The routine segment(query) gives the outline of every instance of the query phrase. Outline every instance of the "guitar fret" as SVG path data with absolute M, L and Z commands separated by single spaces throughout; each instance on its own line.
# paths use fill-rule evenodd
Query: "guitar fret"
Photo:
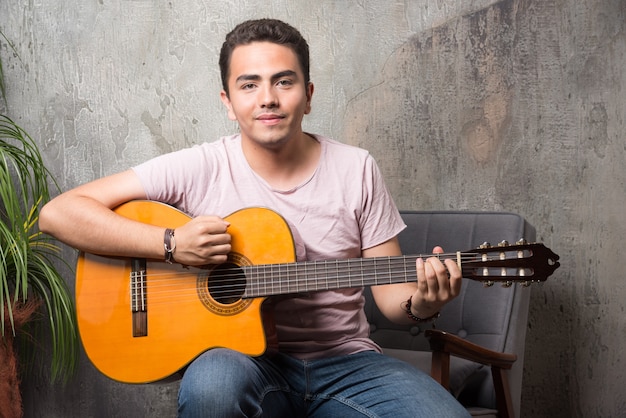
M 247 279 L 247 282 L 246 287 L 244 291 L 244 295 L 242 296 L 246 297 L 253 292 L 257 282 L 256 271 L 257 269 L 249 267 L 246 267 L 242 268 Z
M 297 265 L 288 265 L 288 269 L 287 267 L 288 273 L 286 279 L 285 287 L 286 293 L 291 293 L 293 288 L 294 277 L 295 278 L 297 278 Z
M 252 286 L 251 291 L 250 297 L 254 297 L 260 295 L 261 293 L 260 288 L 261 284 L 260 284 L 263 279 L 262 275 L 264 271 L 265 270 L 261 268 L 263 267 L 256 265 L 258 266 L 254 266 L 255 274 L 256 279 L 254 283 L 254 286 Z
M 255 275 L 256 279 L 254 285 L 249 293 L 248 297 L 257 297 L 263 294 L 261 290 L 261 285 L 265 278 L 265 270 L 263 265 L 256 265 L 252 267 L 257 271 Z
M 265 283 L 266 278 L 265 275 L 266 270 L 260 266 L 257 266 L 257 273 L 259 272 L 262 274 L 257 274 L 256 292 L 255 296 L 262 295 L 261 288 L 262 283 Z
M 329 289 L 329 284 L 327 270 L 328 272 L 328 264 L 327 260 L 324 260 L 324 269 L 325 273 L 324 275 L 325 277 L 326 289 Z
M 406 267 L 407 263 L 405 262 L 401 264 L 403 264 L 404 274 L 405 279 L 407 277 L 408 277 L 407 273 L 407 269 Z
M 297 293 L 298 289 L 298 279 L 300 275 L 301 268 L 301 264 L 297 263 L 294 266 L 293 279 L 291 282 L 290 290 L 289 288 L 290 293 Z
M 327 277 L 329 277 L 329 286 L 332 288 L 337 288 L 338 286 L 338 279 L 336 266 L 336 262 L 330 261 L 329 260 L 330 266 L 327 271 Z M 335 276 L 333 277 L 332 275 L 334 272 Z
M 316 291 L 323 290 L 325 289 L 324 282 L 323 283 L 324 278 L 320 276 L 320 271 L 319 267 L 323 264 L 319 263 L 314 263 L 314 274 L 313 278 L 312 278 L 315 285 L 315 289 Z
M 277 280 L 273 280 L 272 283 L 272 293 L 277 294 L 281 294 L 280 292 L 282 279 L 283 275 L 284 265 L 282 264 L 278 264 L 277 266 L 276 264 L 277 276 Z
M 324 278 L 320 278 L 319 272 L 317 267 L 321 265 L 317 263 L 315 263 L 315 272 L 314 281 L 316 286 L 316 290 L 323 290 L 325 289 L 323 281 Z
M 290 269 L 290 265 L 286 264 L 285 266 L 284 264 L 284 274 L 283 278 L 280 282 L 281 293 L 288 293 L 291 275 Z
M 373 280 L 376 284 L 380 283 L 379 270 L 378 272 L 377 265 L 378 259 L 373 259 L 371 264 L 373 265 Z
M 319 279 L 318 278 L 318 270 L 317 268 L 319 264 L 317 263 L 313 263 L 314 269 L 313 282 L 315 286 L 315 291 L 317 291 L 322 289 L 324 288 L 320 286 L 321 284 Z
M 361 287 L 365 286 L 365 280 L 364 282 L 365 276 L 364 274 L 361 274 L 360 279 L 361 277 Z M 360 262 L 360 270 L 363 271 L 363 260 L 361 257 Z

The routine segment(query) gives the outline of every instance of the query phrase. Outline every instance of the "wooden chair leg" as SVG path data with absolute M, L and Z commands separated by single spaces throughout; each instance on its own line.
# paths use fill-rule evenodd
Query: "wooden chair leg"
M 449 390 L 450 368 L 450 355 L 451 354 L 439 351 L 435 351 L 432 353 L 431 372 L 431 376 L 438 382 L 447 390 Z
M 497 408 L 501 417 L 504 418 L 515 418 L 512 400 L 509 388 L 508 378 L 505 370 L 498 367 L 492 367 L 492 375 L 496 398 Z

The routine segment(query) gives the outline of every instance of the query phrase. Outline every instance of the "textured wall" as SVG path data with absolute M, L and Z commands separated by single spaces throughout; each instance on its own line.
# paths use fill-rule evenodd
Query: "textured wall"
M 392 1 L 223 1 L 179 0 L 175 2 L 133 1 L 12 0 L 0 2 L 0 28 L 14 44 L 17 54 L 0 41 L 8 92 L 9 113 L 38 140 L 63 189 L 117 171 L 161 153 L 230 133 L 236 127 L 226 118 L 219 99 L 218 51 L 225 33 L 241 19 L 269 16 L 281 18 L 299 27 L 310 41 L 316 90 L 307 128 L 369 149 L 377 158 L 400 207 L 419 209 L 483 209 L 516 211 L 536 226 L 540 238 L 561 255 L 562 267 L 547 283 L 534 287 L 527 343 L 522 415 L 536 417 L 626 416 L 626 358 L 621 349 L 626 340 L 626 290 L 619 261 L 620 243 L 626 232 L 625 120 L 626 110 L 626 2 L 620 0 Z M 78 376 L 66 387 L 48 387 L 45 369 L 26 376 L 25 386 L 27 416 L 173 416 L 177 385 L 130 386 L 107 381 L 83 358 Z M 68 260 L 74 260 L 75 253 L 67 249 Z
M 537 227 L 538 235 L 562 256 L 562 267 L 546 285 L 534 287 L 528 336 L 522 410 L 523 416 L 626 416 L 624 355 L 620 348 L 626 341 L 626 329 L 623 275 L 619 259 L 619 242 L 626 236 L 625 127 L 626 104 L 624 67 L 626 56 L 626 2 L 617 1 L 504 1 L 470 14 L 459 16 L 431 30 L 420 31 L 391 54 L 370 88 L 349 102 L 343 139 L 369 149 L 377 156 L 401 208 L 476 208 L 509 210 L 521 213 Z

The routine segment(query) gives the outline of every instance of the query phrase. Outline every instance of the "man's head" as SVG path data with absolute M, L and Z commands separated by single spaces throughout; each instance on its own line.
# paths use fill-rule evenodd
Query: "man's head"
M 273 19 L 259 19 L 246 21 L 236 26 L 226 37 L 221 49 L 219 63 L 223 89 L 229 96 L 228 80 L 230 68 L 230 63 L 233 51 L 237 46 L 246 45 L 255 42 L 269 42 L 285 46 L 293 50 L 297 57 L 304 75 L 305 87 L 310 83 L 310 71 L 309 50 L 307 42 L 297 30 L 291 26 L 279 20 Z

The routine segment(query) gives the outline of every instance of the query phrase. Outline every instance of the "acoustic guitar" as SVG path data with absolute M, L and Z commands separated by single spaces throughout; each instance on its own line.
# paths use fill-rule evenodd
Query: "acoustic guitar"
M 148 383 L 162 380 L 174 375 L 204 351 L 217 347 L 225 347 L 254 356 L 264 353 L 267 346 L 266 328 L 272 325 L 266 322 L 264 301 L 271 296 L 294 294 L 334 289 L 416 281 L 415 260 L 423 255 L 296 262 L 292 233 L 284 219 L 274 211 L 264 208 L 249 208 L 234 213 L 226 218 L 232 238 L 232 250 L 226 263 L 201 267 L 190 267 L 157 260 L 102 256 L 80 252 L 76 273 L 77 317 L 81 340 L 90 360 L 101 373 L 115 380 L 128 383 Z M 520 242 L 513 245 L 485 246 L 468 251 L 438 256 L 454 258 L 462 269 L 463 277 L 488 283 L 499 282 L 509 285 L 513 282 L 529 283 L 546 280 L 559 265 L 557 255 L 541 244 Z M 150 201 L 132 201 L 117 207 L 115 213 L 148 224 L 171 228 L 180 227 L 190 220 L 187 215 L 167 205 Z

